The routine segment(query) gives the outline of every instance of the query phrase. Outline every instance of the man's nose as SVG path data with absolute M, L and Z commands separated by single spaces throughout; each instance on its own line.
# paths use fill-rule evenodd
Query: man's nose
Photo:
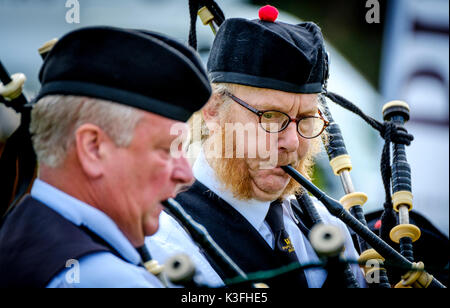
M 183 156 L 180 157 L 175 159 L 174 160 L 174 167 L 172 175 L 172 180 L 181 186 L 189 186 L 194 182 L 194 178 L 191 166 L 188 160 Z
M 279 133 L 278 143 L 279 149 L 279 150 L 288 152 L 288 153 L 297 151 L 297 150 L 299 146 L 299 135 L 297 131 L 297 125 L 295 122 L 291 122 L 286 129 Z

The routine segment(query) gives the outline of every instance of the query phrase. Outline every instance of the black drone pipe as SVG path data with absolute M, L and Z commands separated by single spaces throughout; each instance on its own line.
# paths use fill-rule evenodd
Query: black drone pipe
M 391 170 L 393 199 L 395 211 L 399 213 L 399 224 L 396 228 L 391 236 L 392 240 L 400 244 L 400 251 L 403 256 L 412 262 L 414 261 L 413 246 L 413 239 L 409 236 L 404 236 L 401 232 L 402 228 L 409 233 L 412 231 L 415 233 L 414 240 L 417 240 L 420 235 L 420 230 L 415 226 L 409 224 L 409 212 L 412 208 L 411 169 L 406 157 L 405 145 L 400 143 L 393 142 L 393 158 Z M 404 125 L 409 119 L 409 108 L 405 102 L 395 101 L 385 105 L 383 109 L 383 116 L 385 121 L 393 123 L 398 129 L 402 130 Z M 397 202 L 397 198 L 394 197 L 399 194 L 406 196 L 406 202 Z M 399 230 L 401 235 L 395 236 L 395 230 Z
M 350 174 L 351 166 L 350 157 L 347 151 L 344 139 L 339 126 L 334 120 L 330 111 L 327 105 L 325 97 L 321 95 L 321 106 L 329 123 L 325 129 L 327 133 L 326 138 L 322 138 L 329 160 L 335 174 L 340 177 L 343 188 L 346 195 L 343 197 L 351 199 L 356 195 L 361 197 L 366 195 L 355 191 Z M 359 222 L 365 226 L 367 226 L 367 224 L 362 207 L 364 200 L 360 198 L 360 203 L 354 202 L 351 204 L 348 210 Z M 379 268 L 380 279 L 378 283 L 368 283 L 368 286 L 372 288 L 391 288 L 385 268 Z M 371 248 L 363 238 L 357 234 L 356 235 L 360 253 L 369 253 Z M 341 160 L 347 163 L 337 165 L 332 163 Z
M 283 166 L 282 169 L 320 201 L 328 210 L 331 214 L 338 218 L 346 224 L 356 233 L 360 236 L 380 254 L 387 260 L 397 266 L 402 268 L 413 269 L 413 264 L 394 249 L 382 240 L 369 229 L 360 222 L 347 211 L 342 206 L 339 202 L 328 196 L 308 180 L 291 166 Z M 445 286 L 433 277 L 431 284 L 427 287 L 445 288 Z
M 32 180 L 36 170 L 36 157 L 32 146 L 30 133 L 28 128 L 30 122 L 31 108 L 22 92 L 22 84 L 18 83 L 14 84 L 15 81 L 11 78 L 7 70 L 0 61 L 0 80 L 3 85 L 12 84 L 15 88 L 12 95 L 8 99 L 2 97 L 0 102 L 13 109 L 17 112 L 21 114 L 21 123 L 17 130 L 9 137 L 5 144 L 0 160 L 0 192 L 0 218 L 2 218 L 19 200 L 26 192 Z M 17 185 L 14 184 L 17 177 Z

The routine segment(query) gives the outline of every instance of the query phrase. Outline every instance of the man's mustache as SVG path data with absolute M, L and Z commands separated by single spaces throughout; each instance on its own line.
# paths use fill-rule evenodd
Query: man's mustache
M 291 165 L 294 167 L 296 167 L 299 163 L 300 162 L 299 158 L 295 157 L 281 157 L 279 156 L 277 160 L 274 162 L 269 159 L 258 160 L 258 162 L 262 163 L 266 163 L 271 162 L 274 167 L 279 167 L 284 166 Z

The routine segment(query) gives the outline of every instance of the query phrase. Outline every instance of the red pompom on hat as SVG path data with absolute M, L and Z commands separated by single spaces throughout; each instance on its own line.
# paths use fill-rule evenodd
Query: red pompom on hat
M 380 229 L 381 227 L 382 221 L 381 220 L 377 220 L 375 224 L 374 225 L 375 230 L 376 229 Z
M 277 19 L 279 13 L 277 9 L 275 7 L 268 5 L 265 6 L 260 8 L 259 11 L 259 16 L 260 20 L 264 21 L 273 22 Z

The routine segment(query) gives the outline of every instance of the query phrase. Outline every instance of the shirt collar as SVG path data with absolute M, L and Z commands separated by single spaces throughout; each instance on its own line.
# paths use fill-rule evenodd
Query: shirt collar
M 123 258 L 134 264 L 139 264 L 140 260 L 140 256 L 136 250 L 110 217 L 101 211 L 71 196 L 43 181 L 37 178 L 32 185 L 31 196 L 43 203 L 77 226 L 85 226 L 109 243 Z
M 248 220 L 251 225 L 258 231 L 263 225 L 271 203 L 252 199 L 250 200 L 240 200 L 233 196 L 232 192 L 224 188 L 222 184 L 217 177 L 215 172 L 206 159 L 204 152 L 201 150 L 193 166 L 193 173 L 196 179 L 229 204 Z

